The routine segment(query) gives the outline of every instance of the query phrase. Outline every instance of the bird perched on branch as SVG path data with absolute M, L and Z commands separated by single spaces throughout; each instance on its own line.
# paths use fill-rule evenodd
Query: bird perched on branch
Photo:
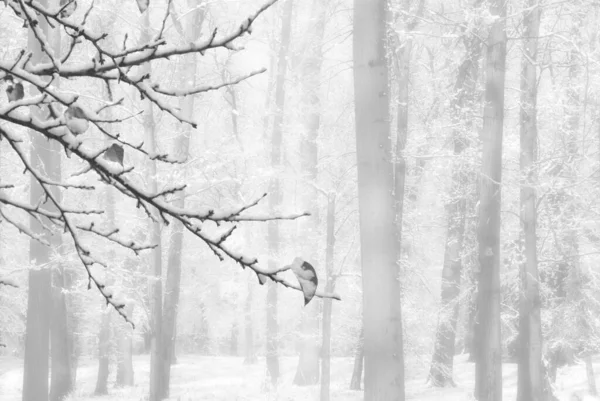
M 60 17 L 65 18 L 67 18 L 73 14 L 77 8 L 78 5 L 76 0 L 60 0 L 60 5 L 61 9 L 60 13 Z
M 85 133 L 89 127 L 89 122 L 84 112 L 80 107 L 75 105 L 70 105 L 67 109 L 64 114 L 66 125 L 69 130 L 74 135 L 79 135 Z
M 123 168 L 124 153 L 124 150 L 122 146 L 116 143 L 114 143 L 105 151 L 103 156 L 106 160 L 119 163 Z
M 8 85 L 6 91 L 9 102 L 21 100 L 24 96 L 24 88 L 22 82 L 15 81 L 12 75 L 8 75 L 4 78 Z

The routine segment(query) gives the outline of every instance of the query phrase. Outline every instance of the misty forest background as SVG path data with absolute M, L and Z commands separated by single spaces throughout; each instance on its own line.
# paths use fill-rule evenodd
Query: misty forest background
M 579 400 L 596 394 L 595 374 L 599 371 L 600 123 L 600 4 L 595 1 L 523 0 L 456 1 L 428 0 L 133 1 L 8 0 L 0 8 L 0 400 L 232 400 L 236 399 L 375 400 Z M 306 305 L 290 265 L 297 256 L 314 266 L 319 279 L 317 295 Z M 77 133 L 67 111 L 77 103 L 84 114 L 84 133 Z M 112 144 L 124 152 L 124 160 L 107 153 Z

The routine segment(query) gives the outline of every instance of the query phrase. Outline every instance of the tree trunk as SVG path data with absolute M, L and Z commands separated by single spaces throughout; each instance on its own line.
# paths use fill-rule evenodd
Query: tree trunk
M 387 400 L 404 401 L 404 376 L 399 271 L 397 260 L 399 246 L 396 225 L 396 202 L 394 196 L 394 167 L 392 163 L 392 150 L 390 136 L 389 91 L 385 44 L 386 34 L 387 1 L 354 0 L 354 27 L 353 44 L 356 138 L 362 274 L 363 284 L 363 315 L 365 371 L 365 399 L 372 401 Z M 397 188 L 397 192 L 404 188 Z
M 70 339 L 67 314 L 67 308 L 63 291 L 64 287 L 64 269 L 61 267 L 56 267 L 52 273 L 52 282 L 53 280 L 52 295 L 51 342 L 51 368 L 50 401 L 63 401 L 73 388 L 71 360 L 71 346 Z
M 109 358 L 110 336 L 110 328 L 111 310 L 103 304 L 103 311 L 101 321 L 101 326 L 99 335 L 98 358 L 99 363 L 96 387 L 94 393 L 96 395 L 103 395 L 108 394 L 107 384 L 109 373 Z
M 501 0 L 493 0 L 490 4 L 490 14 L 495 17 L 488 36 L 486 81 L 483 134 L 483 153 L 480 189 L 479 225 L 478 230 L 480 267 L 478 285 L 478 310 L 476 322 L 476 337 L 478 348 L 476 358 L 476 399 L 480 401 L 502 401 L 502 357 L 500 315 L 500 223 L 502 160 L 502 145 L 504 110 L 504 92 L 506 49 L 505 17 L 506 13 L 505 2 Z
M 283 12 L 281 36 L 281 42 L 279 50 L 276 86 L 275 93 L 275 105 L 276 111 L 273 126 L 271 157 L 271 165 L 275 170 L 281 165 L 283 118 L 285 98 L 285 79 L 287 67 L 287 56 L 291 33 L 292 0 L 289 0 L 283 4 Z M 267 369 L 273 385 L 277 385 L 279 377 L 278 340 L 277 304 L 277 284 L 269 280 L 267 293 L 266 328 L 266 357 Z M 277 221 L 268 221 L 268 244 L 269 254 L 279 256 L 279 227 Z M 276 212 L 281 204 L 282 196 L 278 177 L 272 177 L 270 184 L 270 190 L 269 207 L 272 212 Z M 269 269 L 276 269 L 276 264 L 272 258 L 268 264 Z
M 477 82 L 478 68 L 482 47 L 479 39 L 473 35 L 466 39 L 467 47 L 465 57 L 459 68 L 453 104 L 454 122 L 459 128 L 453 131 L 454 153 L 455 160 L 452 175 L 451 199 L 448 208 L 448 223 L 442 275 L 441 303 L 432 361 L 429 376 L 432 385 L 441 387 L 448 386 L 454 386 L 453 377 L 453 360 L 455 353 L 455 346 L 456 330 L 459 312 L 459 302 L 462 268 L 462 255 L 466 218 L 466 208 L 468 193 L 467 182 L 469 178 L 462 158 L 465 150 L 472 144 L 469 134 L 473 127 L 469 126 L 465 127 L 460 126 L 461 122 L 469 118 L 465 110 L 469 109 L 475 100 Z
M 322 54 L 321 48 L 323 39 L 325 24 L 325 3 L 320 0 L 313 0 L 311 26 L 306 30 L 307 52 L 302 72 L 303 78 L 301 106 L 302 110 L 302 134 L 300 142 L 300 161 L 302 174 L 305 181 L 299 187 L 302 193 L 299 197 L 301 210 L 310 210 L 312 216 L 298 220 L 299 231 L 305 238 L 302 244 L 303 258 L 310 260 L 318 261 L 317 245 L 318 235 L 318 210 L 315 206 L 317 194 L 311 183 L 317 182 L 317 138 L 320 125 L 320 100 L 319 95 L 321 78 Z M 301 315 L 301 347 L 299 360 L 294 381 L 295 385 L 312 385 L 318 383 L 319 377 L 318 315 L 320 306 L 317 301 L 305 306 Z
M 30 238 L 29 245 L 29 253 L 31 264 L 36 268 L 29 270 L 29 287 L 27 305 L 27 316 L 26 327 L 22 401 L 48 401 L 49 346 L 51 305 L 52 300 L 51 289 L 51 269 L 47 267 L 51 259 L 51 248 L 44 245 Z M 46 172 L 49 179 L 56 182 L 60 181 L 60 161 L 59 144 L 55 141 L 49 141 L 33 130 L 29 134 L 32 141 L 30 160 L 34 169 Z M 45 58 L 32 30 L 29 30 L 28 46 L 32 54 L 29 64 L 33 65 L 43 62 Z M 30 183 L 30 204 L 37 205 L 44 196 L 44 191 L 35 178 L 31 176 Z M 52 244 L 57 240 L 44 232 L 41 225 L 35 218 L 30 217 L 30 228 L 32 232 L 40 234 Z M 46 111 L 31 106 L 31 116 L 43 120 Z M 49 33 L 48 23 L 40 18 L 39 27 L 48 37 Z M 47 200 L 41 207 L 49 211 L 56 211 L 55 207 Z M 58 188 L 54 186 L 49 188 L 57 197 Z M 37 89 L 31 87 L 31 95 L 38 94 Z M 47 2 L 42 0 L 39 5 L 46 8 Z M 47 220 L 45 224 L 51 225 Z
M 251 274 L 248 278 L 248 291 L 245 306 L 245 355 L 244 364 L 254 364 L 258 362 L 254 341 L 253 324 L 252 319 L 253 289 L 256 284 L 256 279 L 255 274 Z
M 353 390 L 361 390 L 361 385 L 363 372 L 364 350 L 364 328 L 361 327 L 359 338 L 357 344 L 354 364 L 352 378 L 351 376 L 350 389 Z
M 536 0 L 529 0 L 529 4 L 524 16 L 524 52 L 522 60 L 520 122 L 521 148 L 520 157 L 521 183 L 520 197 L 521 209 L 520 214 L 525 245 L 524 260 L 520 267 L 521 282 L 519 331 L 520 349 L 518 365 L 518 384 L 517 401 L 541 401 L 547 398 L 544 393 L 542 352 L 541 303 L 539 291 L 539 277 L 537 257 L 537 221 L 536 200 L 537 170 L 537 73 L 536 69 L 537 49 L 541 9 Z
M 332 301 L 329 297 L 324 300 L 323 312 L 322 343 L 322 348 L 321 352 L 322 358 L 320 401 L 329 401 L 330 397 L 331 355 L 331 327 Z M 326 256 L 326 269 L 327 283 L 325 289 L 326 293 L 332 293 L 335 289 L 335 277 L 333 271 L 335 239 L 335 211 L 336 201 L 335 194 L 330 194 L 328 198 L 327 219 Z
M 161 378 L 163 389 L 161 393 L 162 397 L 168 398 L 170 390 L 170 381 L 171 365 L 175 358 L 174 351 L 178 306 L 180 294 L 181 268 L 181 258 L 183 246 L 183 227 L 181 222 L 174 222 L 168 258 L 168 268 L 165 287 L 163 315 L 162 340 L 160 346 L 163 354 L 161 363 L 162 367 Z M 205 13 L 205 7 L 195 7 L 193 12 L 187 14 L 181 19 L 188 19 L 186 25 L 186 40 L 193 41 L 197 39 L 200 33 Z M 178 160 L 188 161 L 191 127 L 187 124 L 183 124 L 180 134 L 177 139 L 176 148 L 176 156 Z M 196 83 L 196 53 L 184 57 L 184 70 L 181 81 L 194 87 Z M 194 110 L 194 96 L 179 98 L 179 105 L 184 117 L 191 118 Z M 181 209 L 185 208 L 185 190 L 179 192 L 174 202 L 174 206 Z
M 597 396 L 597 390 L 594 371 L 593 364 L 592 355 L 590 354 L 585 357 L 586 375 L 587 375 L 588 387 L 588 392 L 592 395 Z
M 117 387 L 130 386 L 134 386 L 134 373 L 132 359 L 133 348 L 132 333 L 132 326 L 126 322 L 122 322 L 119 336 L 118 345 L 119 349 L 117 369 L 116 385 Z M 128 303 L 126 307 L 126 312 L 129 317 L 133 316 L 133 303 Z

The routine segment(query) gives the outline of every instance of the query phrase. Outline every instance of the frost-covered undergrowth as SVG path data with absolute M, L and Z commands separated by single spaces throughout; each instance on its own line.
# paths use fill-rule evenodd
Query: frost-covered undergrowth
M 227 357 L 209 357 L 192 355 L 178 357 L 178 363 L 173 368 L 172 374 L 171 401 L 221 400 L 225 401 L 246 400 L 257 400 L 304 401 L 319 400 L 319 386 L 299 387 L 292 385 L 297 358 L 286 357 L 281 359 L 282 380 L 279 389 L 265 388 L 265 364 L 262 358 L 257 365 L 243 365 L 241 358 Z M 97 368 L 97 362 L 90 360 L 82 361 L 77 372 L 77 388 L 68 401 L 140 401 L 146 399 L 148 384 L 149 360 L 148 356 L 137 356 L 134 361 L 136 386 L 127 388 L 114 388 L 115 369 L 112 365 L 109 380 L 109 395 L 98 397 L 92 395 L 95 387 Z M 467 362 L 462 355 L 455 359 L 455 380 L 458 387 L 438 389 L 432 388 L 425 383 L 426 366 L 414 366 L 408 362 L 406 370 L 406 391 L 408 400 L 434 401 L 442 399 L 446 401 L 464 401 L 472 399 L 474 365 Z M 22 386 L 22 360 L 0 356 L 0 401 L 20 401 Z M 353 358 L 333 358 L 332 363 L 331 399 L 341 401 L 363 401 L 363 393 L 347 390 L 352 370 Z M 556 386 L 557 394 L 561 400 L 570 401 L 570 396 L 573 392 L 586 389 L 587 383 L 584 366 L 579 365 L 559 370 Z M 507 400 L 516 400 L 516 387 L 517 373 L 515 364 L 505 364 L 503 368 L 504 384 L 503 398 Z M 596 372 L 600 371 L 600 358 L 595 363 Z

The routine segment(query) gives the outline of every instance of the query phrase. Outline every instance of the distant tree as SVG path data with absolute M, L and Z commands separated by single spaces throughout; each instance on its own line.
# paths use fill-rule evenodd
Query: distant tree
M 478 228 L 479 256 L 477 316 L 475 330 L 476 352 L 476 371 L 475 398 L 480 401 L 502 401 L 502 358 L 500 314 L 500 218 L 502 170 L 502 154 L 504 111 L 504 96 L 506 53 L 506 4 L 501 0 L 495 0 L 490 3 L 490 13 L 493 18 L 487 40 L 486 65 L 486 82 L 482 145 L 482 171 L 480 185 L 479 225 Z
M 475 32 L 467 31 L 462 39 L 465 46 L 465 56 L 459 67 L 454 88 L 455 92 L 452 102 L 453 119 L 457 128 L 452 132 L 453 153 L 456 158 L 452 170 L 450 201 L 447 207 L 448 213 L 447 231 L 442 272 L 441 302 L 429 379 L 434 386 L 453 386 L 453 362 L 455 351 L 456 332 L 459 309 L 459 297 L 461 284 L 463 243 L 465 235 L 467 200 L 469 196 L 469 180 L 472 176 L 464 162 L 464 155 L 472 145 L 472 137 L 473 125 L 464 122 L 474 120 L 468 115 L 472 114 L 477 92 L 477 81 L 482 48 L 481 41 Z

